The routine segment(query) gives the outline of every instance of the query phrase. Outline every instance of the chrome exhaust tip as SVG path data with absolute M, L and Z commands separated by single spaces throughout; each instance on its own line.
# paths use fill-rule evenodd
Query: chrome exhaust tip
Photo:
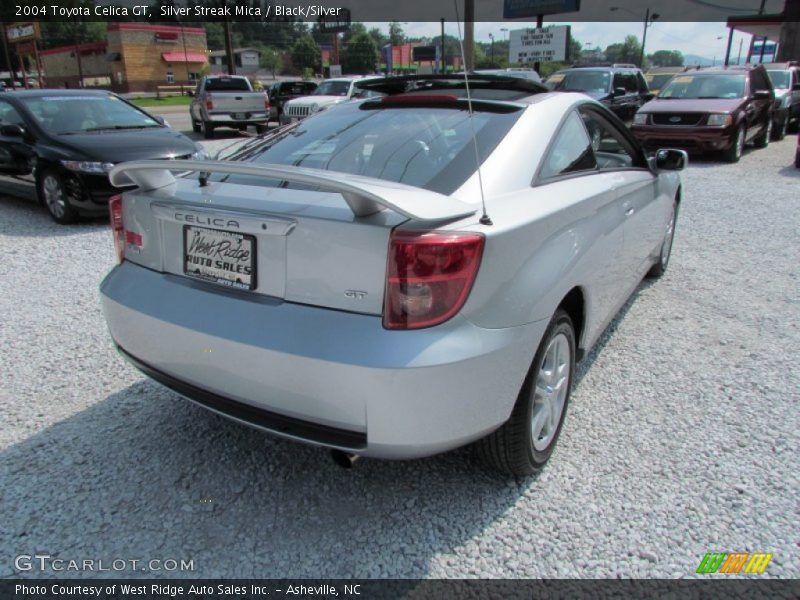
M 344 469 L 352 469 L 355 463 L 361 458 L 360 455 L 350 453 L 334 449 L 331 452 L 331 456 L 334 463 Z

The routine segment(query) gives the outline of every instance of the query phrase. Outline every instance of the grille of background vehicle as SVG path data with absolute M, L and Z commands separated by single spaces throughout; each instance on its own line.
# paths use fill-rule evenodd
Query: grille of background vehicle
M 292 105 L 286 107 L 286 114 L 293 117 L 304 117 L 309 115 L 310 111 L 310 107 L 306 106 L 290 106 Z
M 655 125 L 678 126 L 692 126 L 699 125 L 705 114 L 689 113 L 654 113 L 652 116 L 652 121 Z

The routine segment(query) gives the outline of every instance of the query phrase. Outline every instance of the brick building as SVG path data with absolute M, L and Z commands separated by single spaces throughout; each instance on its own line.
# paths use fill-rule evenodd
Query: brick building
M 208 66 L 208 53 L 205 29 L 196 27 L 161 26 L 136 23 L 113 23 L 108 26 L 106 42 L 68 46 L 50 49 L 42 52 L 42 59 L 48 87 L 78 87 L 82 77 L 82 87 L 104 87 L 120 92 L 155 91 L 158 85 L 193 85 Z

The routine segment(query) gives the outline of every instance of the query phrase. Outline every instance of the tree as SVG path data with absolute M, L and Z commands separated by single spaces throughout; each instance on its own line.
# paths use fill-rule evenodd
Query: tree
M 369 30 L 368 34 L 372 37 L 378 49 L 382 49 L 384 45 L 388 42 L 388 37 L 383 34 L 379 28 L 376 27 Z
M 374 71 L 378 58 L 378 50 L 372 37 L 365 31 L 356 35 L 345 45 L 341 54 L 341 58 L 342 68 L 344 72 L 356 74 L 366 74 Z
M 44 49 L 68 45 L 73 45 L 106 40 L 106 23 L 89 21 L 72 20 L 74 21 L 40 21 L 41 37 L 41 47 Z
M 684 66 L 684 58 L 682 53 L 677 50 L 659 50 L 647 56 L 650 63 L 654 66 L 659 67 L 680 66 Z
M 291 48 L 291 56 L 294 67 L 298 69 L 304 69 L 309 68 L 316 72 L 321 68 L 321 52 L 320 48 L 310 35 L 307 34 L 300 37 Z
M 392 21 L 389 25 L 389 42 L 394 46 L 398 46 L 403 44 L 405 40 L 405 36 L 404 32 L 400 23 L 396 21 Z
M 262 47 L 258 49 L 261 50 L 259 67 L 270 71 L 273 79 L 275 79 L 275 73 L 281 66 L 281 58 L 278 52 L 274 48 L 266 47 Z
M 575 63 L 579 61 L 581 55 L 582 49 L 582 43 L 575 39 L 570 32 L 568 46 L 568 53 L 567 62 L 571 63 Z
M 367 32 L 366 27 L 362 23 L 358 22 L 352 22 L 349 27 L 343 34 L 341 40 L 342 44 L 346 45 L 349 41 L 362 34 L 366 34 Z

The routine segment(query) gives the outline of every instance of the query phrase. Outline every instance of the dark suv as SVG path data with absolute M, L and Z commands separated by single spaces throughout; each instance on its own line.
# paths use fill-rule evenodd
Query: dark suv
M 635 136 L 648 148 L 675 147 L 696 153 L 720 151 L 728 162 L 738 162 L 746 142 L 753 142 L 756 147 L 766 147 L 769 142 L 773 124 L 774 91 L 766 71 L 761 64 L 735 67 L 717 67 L 703 68 L 677 75 L 667 84 L 657 97 L 643 106 L 635 116 L 632 130 Z
M 555 72 L 544 83 L 553 91 L 573 91 L 582 92 L 603 103 L 624 121 L 630 121 L 638 109 L 653 96 L 650 92 L 641 70 L 632 65 L 614 65 L 610 66 L 575 67 Z
M 318 86 L 317 82 L 300 80 L 302 81 L 285 81 L 277 82 L 271 85 L 268 90 L 268 95 L 270 103 L 270 120 L 278 120 L 283 110 L 283 104 L 287 101 L 299 97 L 310 95 Z

